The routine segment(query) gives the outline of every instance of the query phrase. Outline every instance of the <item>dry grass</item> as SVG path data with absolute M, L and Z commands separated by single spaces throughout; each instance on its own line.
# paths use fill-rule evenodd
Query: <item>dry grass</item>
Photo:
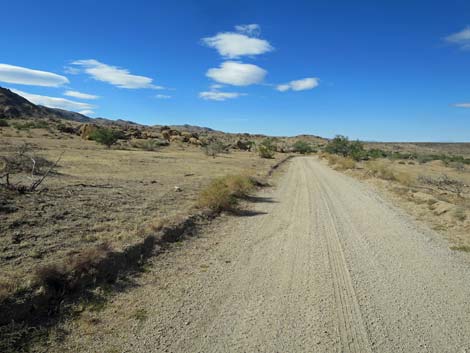
M 24 197 L 6 194 L 0 189 L 0 207 L 2 219 L 0 223 L 0 240 L 5 249 L 0 260 L 0 273 L 13 275 L 25 283 L 33 278 L 32 268 L 38 268 L 50 262 L 62 263 L 74 253 L 78 253 L 103 242 L 110 242 L 116 250 L 143 240 L 142 236 L 158 231 L 173 218 L 190 214 L 195 204 L 199 202 L 201 190 L 214 179 L 229 175 L 247 174 L 260 177 L 284 156 L 276 155 L 276 159 L 260 159 L 256 153 L 234 151 L 214 159 L 206 156 L 200 148 L 189 145 L 185 146 L 174 144 L 152 153 L 140 150 L 110 150 L 91 141 L 85 141 L 77 136 L 60 134 L 49 138 L 42 137 L 40 130 L 32 130 L 30 139 L 23 130 L 9 135 L 0 131 L 0 159 L 13 155 L 26 140 L 45 159 L 54 160 L 59 152 L 64 152 L 57 174 L 50 176 L 44 185 L 47 191 Z M 240 197 L 252 188 L 244 178 L 232 177 L 226 181 L 231 191 Z M 0 291 L 8 292 L 10 285 L 2 285 Z
M 376 160 L 365 163 L 366 168 L 370 174 L 374 176 L 385 180 L 394 181 L 406 186 L 412 186 L 415 182 L 415 178 L 409 173 L 405 171 L 401 170 L 396 170 L 391 162 L 380 160 Z
M 237 198 L 246 197 L 254 188 L 254 183 L 250 177 L 239 175 L 231 175 L 213 180 L 200 194 L 198 201 L 198 206 L 201 208 L 206 208 L 216 212 L 232 210 L 237 202 Z
M 329 165 L 334 167 L 334 168 L 338 170 L 342 170 L 355 169 L 356 167 L 356 162 L 351 158 L 344 157 L 337 155 L 325 153 L 324 153 L 319 156 L 327 159 Z

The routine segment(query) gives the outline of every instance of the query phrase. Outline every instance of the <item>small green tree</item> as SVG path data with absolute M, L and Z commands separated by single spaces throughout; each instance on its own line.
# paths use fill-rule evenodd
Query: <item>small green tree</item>
M 364 159 L 367 155 L 362 142 L 358 141 L 350 141 L 346 136 L 338 135 L 328 143 L 325 149 L 325 151 L 332 154 L 336 154 L 340 155 L 344 157 L 350 157 L 356 160 Z
M 270 138 L 266 138 L 259 144 L 257 148 L 259 154 L 261 158 L 265 158 L 270 159 L 274 158 L 276 147 L 273 141 L 274 140 Z
M 214 140 L 216 141 L 212 141 L 203 147 L 203 150 L 206 155 L 214 158 L 219 154 L 228 152 L 227 151 L 225 145 L 220 141 Z
M 109 128 L 98 128 L 98 129 L 91 133 L 90 135 L 90 139 L 95 141 L 108 147 L 109 148 L 114 144 L 116 143 L 120 136 L 120 133 L 113 130 Z
M 313 152 L 313 149 L 311 145 L 305 141 L 304 141 L 299 140 L 295 142 L 292 147 L 293 147 L 294 151 L 303 154 L 307 154 Z

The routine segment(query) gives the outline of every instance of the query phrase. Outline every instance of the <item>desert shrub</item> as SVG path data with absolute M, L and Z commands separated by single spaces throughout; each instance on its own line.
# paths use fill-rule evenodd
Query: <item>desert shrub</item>
M 225 183 L 232 194 L 237 197 L 245 197 L 249 195 L 253 191 L 254 187 L 254 181 L 250 178 L 246 176 L 240 175 L 235 175 L 231 176 L 228 176 L 224 178 Z
M 9 125 L 8 121 L 5 119 L 0 119 L 0 127 L 8 127 Z
M 25 143 L 18 147 L 17 151 L 11 156 L 5 156 L 0 158 L 2 161 L 0 169 L 0 173 L 8 173 L 12 174 L 19 173 L 24 173 L 42 175 L 50 168 L 55 164 L 43 157 L 37 155 L 31 145 Z
M 236 197 L 231 193 L 223 179 L 216 179 L 206 188 L 202 191 L 199 197 L 198 202 L 198 206 L 202 208 L 208 208 L 212 210 L 217 212 L 232 209 L 236 203 Z
M 0 186 L 10 190 L 22 193 L 36 191 L 50 173 L 54 173 L 62 155 L 60 155 L 56 162 L 52 162 L 42 157 L 36 155 L 30 145 L 25 143 L 19 147 L 15 154 L 8 156 L 0 157 Z M 14 184 L 10 178 L 15 175 L 16 182 Z M 27 172 L 27 176 L 23 175 Z M 23 182 L 27 179 L 27 183 Z
M 371 174 L 382 179 L 387 180 L 394 180 L 395 178 L 393 171 L 390 166 L 390 165 L 385 163 L 382 161 L 371 161 L 366 164 L 366 167 Z
M 350 157 L 357 161 L 367 158 L 367 154 L 361 141 L 350 141 L 346 136 L 338 135 L 330 141 L 329 141 L 326 147 L 325 146 L 325 151 L 331 154 L 336 154 L 345 157 Z
M 308 142 L 299 140 L 294 143 L 292 147 L 293 147 L 294 151 L 302 154 L 306 154 L 314 152 L 312 147 Z
M 276 148 L 275 141 L 271 138 L 265 138 L 257 147 L 258 153 L 261 158 L 271 159 L 274 158 Z
M 221 141 L 216 140 L 208 143 L 204 146 L 203 145 L 203 150 L 206 155 L 215 158 L 217 155 L 228 152 L 225 146 Z
M 14 123 L 12 125 L 15 129 L 20 130 L 39 129 L 45 129 L 49 128 L 49 124 L 46 121 L 42 120 L 39 120 L 35 121 L 28 121 L 21 123 L 20 122 Z
M 418 177 L 418 181 L 422 183 L 430 186 L 435 187 L 441 191 L 454 193 L 461 198 L 465 185 L 462 181 L 455 179 L 449 178 L 445 173 L 436 178 L 431 177 L 422 175 Z
M 393 174 L 394 180 L 406 186 L 411 186 L 414 184 L 415 180 L 415 179 L 411 174 L 401 171 L 394 171 Z
M 57 293 L 61 293 L 65 292 L 68 286 L 68 280 L 65 267 L 58 264 L 48 264 L 42 266 L 37 269 L 34 275 L 35 283 L 41 286 L 44 286 L 47 290 L 52 291 Z
M 371 149 L 367 151 L 367 156 L 370 158 L 374 159 L 383 158 L 387 157 L 387 153 L 384 151 L 380 149 Z
M 200 193 L 198 201 L 198 206 L 202 208 L 207 208 L 216 212 L 232 210 L 237 202 L 237 198 L 247 197 L 254 188 L 254 182 L 250 177 L 238 175 L 234 175 L 232 176 L 228 176 L 215 179 Z
M 355 160 L 351 158 L 339 157 L 336 162 L 335 167 L 335 168 L 339 170 L 343 170 L 354 169 L 356 166 L 356 162 Z
M 118 132 L 108 128 L 98 128 L 97 130 L 93 131 L 90 135 L 90 139 L 95 141 L 100 144 L 102 144 L 108 147 L 109 148 L 119 140 L 121 134 Z
M 159 149 L 160 147 L 160 145 L 157 140 L 153 139 L 147 139 L 141 144 L 141 148 L 147 151 L 155 151 Z

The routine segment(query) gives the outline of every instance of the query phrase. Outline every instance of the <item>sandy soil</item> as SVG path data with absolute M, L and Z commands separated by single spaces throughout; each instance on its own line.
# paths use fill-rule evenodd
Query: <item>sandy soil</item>
M 107 149 L 91 141 L 85 141 L 75 135 L 58 138 L 44 138 L 39 130 L 33 130 L 33 137 L 0 137 L 0 156 L 14 154 L 18 147 L 25 142 L 33 146 L 36 154 L 54 162 L 63 152 L 57 173 L 45 180 L 41 192 L 20 195 L 0 189 L 0 277 L 24 278 L 31 274 L 38 265 L 60 261 L 74 253 L 105 241 L 110 242 L 115 249 L 141 240 L 141 229 L 149 223 L 190 213 L 198 197 L 199 192 L 214 178 L 231 174 L 246 174 L 266 173 L 277 160 L 260 159 L 256 153 L 236 151 L 213 158 L 206 156 L 200 148 L 174 144 L 157 151 Z M 180 187 L 179 191 L 175 191 L 175 186 Z M 27 176 L 21 176 L 27 181 Z
M 50 343 L 46 350 L 53 352 L 360 352 L 465 352 L 470 350 L 470 281 L 469 254 L 451 252 L 441 236 L 418 224 L 365 185 L 348 176 L 332 170 L 314 158 L 298 158 L 293 160 L 276 188 L 265 191 L 256 198 L 250 217 L 225 216 L 213 223 L 206 232 L 156 259 L 146 273 L 137 279 L 138 287 L 113 297 L 112 302 L 99 312 L 85 311 L 79 319 L 67 323 L 57 332 L 69 332 Z

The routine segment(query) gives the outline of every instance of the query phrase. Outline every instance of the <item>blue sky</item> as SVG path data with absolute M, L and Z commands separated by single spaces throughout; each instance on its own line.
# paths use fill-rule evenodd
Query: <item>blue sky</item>
M 147 124 L 195 124 L 232 132 L 264 133 L 274 135 L 314 134 L 327 137 L 343 134 L 355 139 L 394 141 L 470 141 L 470 1 L 241 1 L 24 1 L 0 3 L 8 15 L 2 17 L 0 64 L 0 85 L 13 89 L 36 102 L 114 119 L 121 118 Z

